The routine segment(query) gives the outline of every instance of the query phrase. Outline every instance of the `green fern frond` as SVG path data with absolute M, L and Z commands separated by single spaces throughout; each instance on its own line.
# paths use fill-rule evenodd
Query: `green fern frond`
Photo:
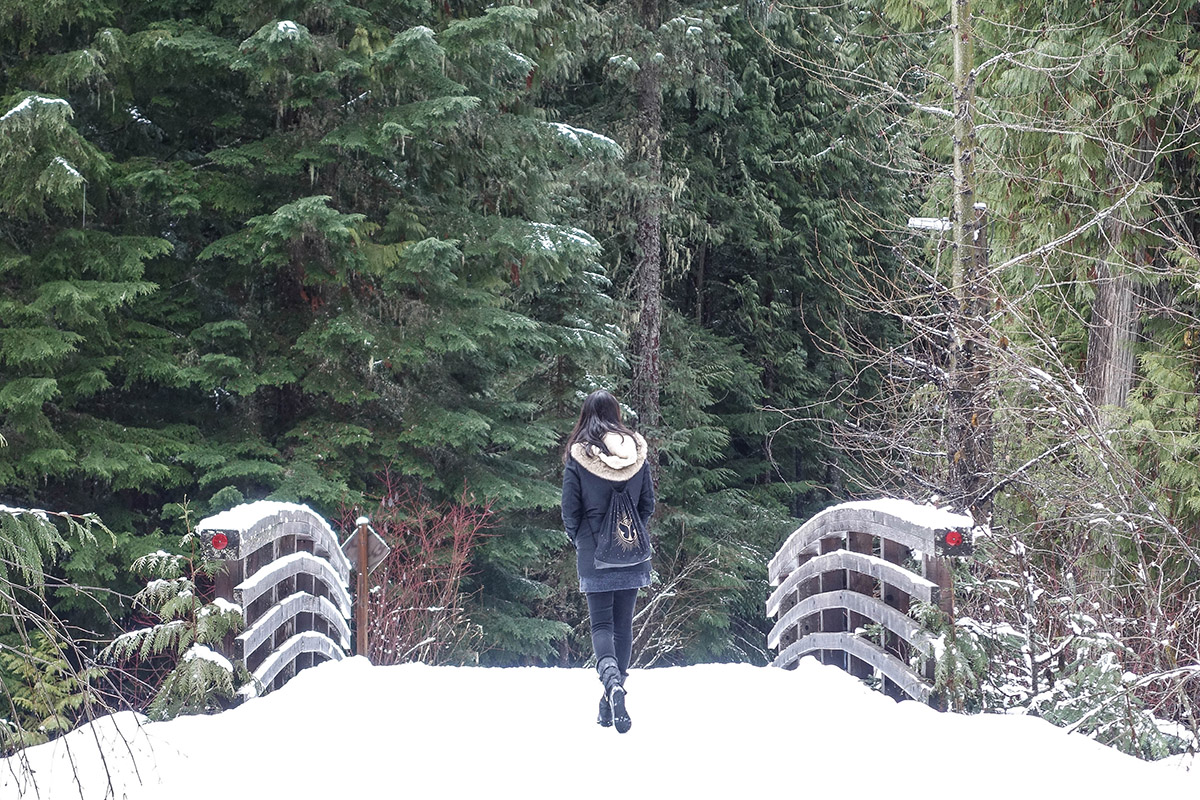
M 42 631 L 36 631 L 23 647 L 0 646 L 0 722 L 7 723 L 0 727 L 0 752 L 43 742 L 76 726 L 99 700 L 94 686 L 104 674 L 104 669 L 94 666 L 75 667 L 65 652 L 66 643 Z
M 166 579 L 173 579 L 181 576 L 188 560 L 184 557 L 159 550 L 136 559 L 132 566 L 134 572 L 144 577 L 156 577 Z
M 156 719 L 167 719 L 184 713 L 204 713 L 220 710 L 231 704 L 236 695 L 236 685 L 241 685 L 249 677 L 243 667 L 237 666 L 202 645 L 195 645 L 183 654 L 178 665 L 165 679 L 149 708 L 150 716 Z

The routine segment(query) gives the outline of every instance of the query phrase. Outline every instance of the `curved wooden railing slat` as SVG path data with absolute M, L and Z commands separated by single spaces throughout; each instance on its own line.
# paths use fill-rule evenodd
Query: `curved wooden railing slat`
M 901 500 L 883 499 L 845 503 L 822 511 L 792 533 L 769 562 L 769 582 L 775 588 L 766 602 L 767 615 L 777 619 L 768 637 L 768 647 L 780 650 L 774 664 L 788 669 L 805 655 L 816 654 L 823 662 L 835 664 L 862 678 L 877 677 L 887 692 L 928 702 L 932 694 L 932 664 L 923 655 L 930 650 L 930 637 L 908 613 L 913 601 L 935 604 L 947 610 L 953 599 L 947 558 L 971 553 L 973 522 L 970 517 Z M 913 660 L 923 662 L 916 669 L 909 663 Z
M 271 686 L 274 682 L 289 665 L 294 663 L 301 655 L 321 655 L 327 660 L 340 660 L 346 657 L 345 651 L 328 637 L 320 633 L 312 631 L 304 631 L 289 638 L 279 647 L 273 651 L 261 665 L 252 672 L 255 677 L 262 686 Z
M 768 648 L 778 648 L 781 636 L 785 630 L 798 624 L 805 618 L 823 611 L 839 609 L 847 609 L 871 620 L 899 636 L 912 646 L 927 647 L 930 637 L 914 619 L 874 598 L 847 590 L 837 590 L 831 592 L 812 595 L 805 598 L 779 618 L 768 637 Z
M 234 587 L 234 600 L 246 608 L 265 594 L 271 592 L 286 579 L 302 575 L 310 575 L 320 580 L 330 593 L 330 598 L 348 619 L 352 606 L 352 601 L 348 591 L 333 566 L 327 561 L 306 552 L 300 551 L 274 560 Z
M 895 684 L 909 697 L 924 702 L 929 702 L 932 690 L 928 683 L 915 675 L 906 663 L 872 642 L 848 632 L 819 632 L 810 635 L 781 651 L 774 663 L 775 667 L 796 663 L 802 656 L 821 651 L 843 651 L 869 665 Z
M 350 629 L 345 617 L 345 613 L 326 597 L 315 597 L 305 592 L 297 592 L 274 606 L 241 634 L 235 640 L 239 654 L 250 654 L 274 635 L 275 631 L 302 613 L 311 613 L 322 619 L 338 635 L 334 640 L 346 652 L 350 647 Z
M 782 599 L 794 591 L 800 583 L 814 578 L 825 572 L 846 569 L 895 585 L 908 594 L 930 604 L 938 604 L 940 599 L 940 589 L 937 584 L 898 565 L 878 557 L 846 550 L 835 550 L 813 558 L 801 565 L 785 579 L 767 600 L 767 614 L 771 617 L 777 616 Z

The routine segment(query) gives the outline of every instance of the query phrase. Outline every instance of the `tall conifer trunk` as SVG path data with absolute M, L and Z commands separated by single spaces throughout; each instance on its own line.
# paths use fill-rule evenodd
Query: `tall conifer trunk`
M 1089 400 L 1098 408 L 1109 406 L 1124 407 L 1133 381 L 1134 367 L 1133 341 L 1137 330 L 1136 294 L 1132 279 L 1114 269 L 1110 258 L 1100 260 L 1094 286 L 1096 295 L 1092 305 L 1088 328 L 1088 342 L 1086 372 L 1086 383 Z
M 974 166 L 978 141 L 974 117 L 975 84 L 972 21 L 969 0 L 952 0 L 952 34 L 954 42 L 954 99 L 952 232 L 953 242 L 953 306 L 950 311 L 951 353 L 947 415 L 947 444 L 952 502 L 971 512 L 979 523 L 986 522 L 992 504 L 988 490 L 992 480 L 993 451 L 989 317 L 992 295 L 988 266 L 984 208 L 976 203 Z
M 1088 342 L 1085 380 L 1089 399 L 1095 407 L 1124 407 L 1133 384 L 1135 370 L 1133 346 L 1139 323 L 1136 287 L 1130 275 L 1120 264 L 1122 253 L 1136 264 L 1143 263 L 1148 256 L 1145 246 L 1122 247 L 1128 226 L 1114 215 L 1107 220 L 1103 228 L 1108 247 L 1105 257 L 1100 259 L 1093 285 L 1095 295 L 1088 324 Z M 1145 132 L 1139 137 L 1134 153 L 1113 166 L 1118 177 L 1127 183 L 1145 180 L 1152 166 L 1156 148 L 1151 145 L 1150 136 Z
M 662 374 L 660 357 L 662 307 L 662 257 L 661 253 L 662 91 L 660 66 L 655 58 L 654 44 L 661 21 L 661 6 L 659 0 L 643 0 L 640 7 L 641 22 L 651 41 L 642 48 L 636 82 L 637 104 L 634 151 L 643 185 L 636 211 L 636 289 L 639 311 L 633 344 L 632 404 L 637 411 L 641 428 L 652 432 L 661 422 L 660 401 Z

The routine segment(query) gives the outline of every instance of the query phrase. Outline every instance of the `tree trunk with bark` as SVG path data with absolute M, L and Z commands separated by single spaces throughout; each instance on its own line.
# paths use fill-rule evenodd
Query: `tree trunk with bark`
M 954 45 L 953 201 L 951 215 L 953 247 L 950 361 L 947 409 L 947 454 L 949 462 L 951 503 L 971 512 L 978 523 L 986 522 L 992 511 L 991 485 L 993 478 L 993 446 L 989 315 L 993 296 L 988 264 L 984 206 L 976 203 L 974 166 L 977 144 L 974 110 L 975 77 L 970 0 L 953 0 L 951 27 Z
M 1112 264 L 1110 258 L 1100 261 L 1094 284 L 1095 295 L 1088 324 L 1088 345 L 1085 377 L 1088 397 L 1095 408 L 1124 406 L 1133 383 L 1134 371 L 1133 343 L 1137 333 L 1138 319 L 1135 287 L 1132 280 Z
M 1135 266 L 1148 260 L 1145 246 L 1128 247 L 1122 240 L 1131 229 L 1127 213 L 1120 216 L 1115 214 L 1104 223 L 1103 230 L 1108 245 L 1106 256 L 1100 260 L 1093 283 L 1095 293 L 1088 324 L 1088 340 L 1085 381 L 1088 398 L 1096 409 L 1125 406 L 1135 375 L 1134 345 L 1139 329 L 1139 317 L 1137 288 L 1128 270 L 1121 263 L 1125 257 Z M 1115 172 L 1126 184 L 1146 180 L 1154 162 L 1155 152 L 1149 132 L 1144 132 L 1138 139 L 1132 154 L 1115 164 Z
M 662 284 L 662 199 L 661 184 L 662 162 L 662 76 L 652 43 L 643 47 L 636 82 L 637 101 L 634 156 L 638 162 L 638 176 L 644 184 L 636 209 L 636 294 L 639 311 L 633 342 L 633 368 L 631 402 L 639 417 L 640 428 L 652 434 L 661 422 L 660 397 L 662 379 L 661 352 Z M 661 25 L 661 12 L 658 0 L 645 0 L 641 6 L 641 22 L 653 42 Z

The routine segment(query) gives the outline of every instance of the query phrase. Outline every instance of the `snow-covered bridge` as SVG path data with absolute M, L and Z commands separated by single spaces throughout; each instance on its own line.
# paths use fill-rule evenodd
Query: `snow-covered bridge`
M 210 799 L 215 792 L 234 798 L 351 796 L 480 797 L 500 790 L 527 797 L 772 797 L 782 793 L 919 798 L 943 791 L 977 798 L 1198 796 L 1200 773 L 1186 758 L 1149 765 L 1028 716 L 942 714 L 920 701 L 896 701 L 855 679 L 873 670 L 896 696 L 926 699 L 930 689 L 922 670 L 909 670 L 910 648 L 925 644 L 905 611 L 911 599 L 945 605 L 950 589 L 943 559 L 965 552 L 971 541 L 970 519 L 896 500 L 835 506 L 796 529 L 771 562 L 771 645 L 780 647 L 778 666 L 710 665 L 633 671 L 628 684 L 634 729 L 625 737 L 594 725 L 595 678 L 590 669 L 375 667 L 361 657 L 346 658 L 347 566 L 328 525 L 305 509 L 260 506 L 206 520 L 201 529 L 232 564 L 221 589 L 254 612 L 238 654 L 279 689 L 221 714 L 151 723 L 131 712 L 122 712 L 0 762 L 0 798 Z M 335 648 L 301 646 L 309 623 Z M 318 561 L 310 576 L 294 567 Z
M 790 668 L 802 657 L 813 653 L 824 663 L 837 665 L 859 677 L 875 677 L 886 693 L 927 701 L 933 692 L 931 663 L 919 655 L 932 649 L 932 640 L 908 613 L 913 602 L 924 602 L 952 610 L 951 572 L 946 560 L 970 552 L 974 537 L 971 518 L 897 499 L 845 503 L 820 512 L 790 535 L 768 566 L 773 591 L 766 605 L 767 616 L 778 618 L 767 645 L 780 651 L 775 665 Z M 225 655 L 242 661 L 264 691 L 278 688 L 300 670 L 325 660 L 341 660 L 350 650 L 350 563 L 329 523 L 305 505 L 262 501 L 243 505 L 204 520 L 196 527 L 213 555 L 226 563 L 216 582 L 216 595 L 242 608 L 247 629 L 230 644 Z
M 1183 762 L 1144 763 L 1028 716 L 942 714 L 917 701 L 896 702 L 840 670 L 805 657 L 793 671 L 739 664 L 634 670 L 629 681 L 633 729 L 622 737 L 595 724 L 595 674 L 585 669 L 527 668 L 375 667 L 355 657 L 306 669 L 281 689 L 218 715 L 142 724 L 128 711 L 0 763 L 0 798 L 54 800 L 193 800 L 272 798 L 593 798 L 683 798 L 866 797 L 923 800 L 938 794 L 974 798 L 1183 798 L 1200 796 L 1200 768 L 1184 773 Z

